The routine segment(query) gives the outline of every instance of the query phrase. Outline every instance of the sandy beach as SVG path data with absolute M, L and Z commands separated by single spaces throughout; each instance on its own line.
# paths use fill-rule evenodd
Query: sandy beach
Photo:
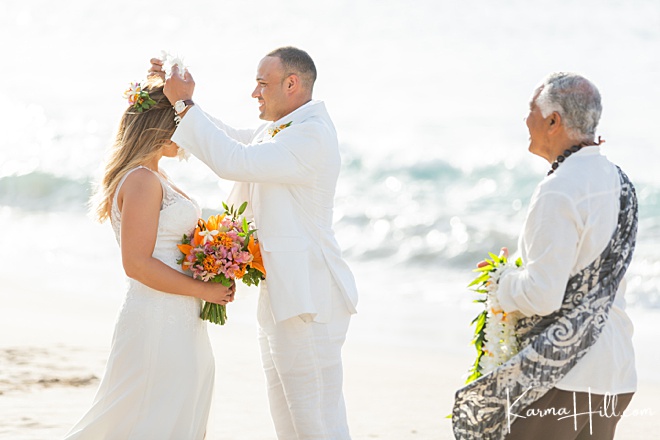
M 345 393 L 352 435 L 355 440 L 453 439 L 450 420 L 444 417 L 450 413 L 454 392 L 463 382 L 463 376 L 472 358 L 468 324 L 474 310 L 443 301 L 423 302 L 413 299 L 401 302 L 388 295 L 382 297 L 366 294 L 360 305 L 360 312 L 353 320 L 344 351 Z M 0 438 L 16 440 L 60 439 L 90 404 L 103 371 L 116 315 L 122 300 L 120 288 L 115 294 L 106 294 L 118 286 L 99 286 L 99 292 L 84 293 L 82 281 L 74 288 L 54 283 L 46 296 L 40 283 L 21 282 L 9 276 L 6 267 L 0 274 L 2 281 L 0 317 Z M 258 351 L 254 318 L 257 290 L 243 288 L 229 310 L 230 320 L 227 326 L 208 326 L 217 364 L 215 395 L 209 427 L 209 439 L 267 440 L 276 438 L 270 419 Z M 638 329 L 635 343 L 638 348 L 639 390 L 630 407 L 631 416 L 621 421 L 617 439 L 630 440 L 643 438 L 660 428 L 659 384 L 651 375 L 652 356 L 640 349 L 651 340 L 655 314 L 635 309 L 632 314 Z
M 4 277 L 0 295 L 2 331 L 0 335 L 0 438 L 27 440 L 60 438 L 81 415 L 91 402 L 105 365 L 116 314 L 121 304 L 121 295 L 80 294 L 62 286 L 51 286 L 50 295 L 45 295 L 40 284 L 30 288 L 19 282 Z M 453 389 L 461 385 L 466 359 L 454 352 L 444 354 L 420 340 L 402 343 L 406 338 L 398 333 L 407 327 L 416 327 L 410 315 L 415 308 L 413 303 L 396 313 L 385 311 L 396 309 L 392 301 L 369 305 L 369 301 L 363 301 L 365 311 L 354 318 L 344 352 L 345 370 L 345 391 L 351 429 L 354 439 L 452 439 L 449 420 L 443 417 L 450 413 Z M 230 322 L 225 326 L 208 326 L 217 365 L 215 397 L 209 428 L 209 439 L 275 439 L 270 418 L 258 350 L 254 313 L 258 292 L 254 289 L 244 288 L 230 310 Z M 444 305 L 438 304 L 438 310 L 425 309 L 421 315 L 440 313 Z M 375 325 L 368 322 L 382 318 L 382 323 Z

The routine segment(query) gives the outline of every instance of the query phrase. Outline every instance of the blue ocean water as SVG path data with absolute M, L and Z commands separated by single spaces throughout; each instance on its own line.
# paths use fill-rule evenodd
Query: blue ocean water
M 660 150 L 655 137 L 660 97 L 660 5 L 656 0 L 560 2 L 541 13 L 537 5 L 519 0 L 462 2 L 421 0 L 412 5 L 395 0 L 309 2 L 290 0 L 276 6 L 271 2 L 202 2 L 182 9 L 180 2 L 164 1 L 147 15 L 136 14 L 146 3 L 118 0 L 99 4 L 76 0 L 65 10 L 46 0 L 10 1 L 0 3 L 0 38 L 14 42 L 5 48 L 6 69 L 0 71 L 0 98 L 11 105 L 0 107 L 3 135 L 0 139 L 0 225 L 48 214 L 48 222 L 58 223 L 58 213 L 84 218 L 88 196 L 125 103 L 120 96 L 127 83 L 145 76 L 149 58 L 164 49 L 183 56 L 197 82 L 195 100 L 206 110 L 237 126 L 257 126 L 256 104 L 249 96 L 258 59 L 274 47 L 292 43 L 311 52 L 320 71 L 314 97 L 325 100 L 339 133 L 344 164 L 337 192 L 335 230 L 351 264 L 375 264 L 403 279 L 410 275 L 430 280 L 442 271 L 470 280 L 470 268 L 488 252 L 507 246 L 514 250 L 531 192 L 544 175 L 548 163 L 527 153 L 527 132 L 523 120 L 532 90 L 545 74 L 558 70 L 579 71 L 594 81 L 603 94 L 604 110 L 599 132 L 607 141 L 602 150 L 636 182 L 640 203 L 640 232 L 637 253 L 629 274 L 630 303 L 660 308 L 660 250 L 654 245 L 660 237 L 660 180 L 652 164 Z M 209 211 L 217 210 L 230 187 L 193 159 L 188 163 L 166 162 L 167 171 Z
M 466 171 L 439 160 L 412 163 L 407 165 L 388 162 L 368 167 L 359 155 L 344 152 L 344 163 L 336 202 L 335 229 L 346 258 L 355 264 L 374 263 L 393 272 L 424 273 L 431 279 L 441 271 L 464 273 L 468 282 L 470 268 L 489 251 L 496 252 L 502 245 L 516 250 L 517 239 L 526 211 L 528 200 L 535 186 L 543 175 L 526 167 L 518 166 L 511 168 L 501 163 Z M 26 174 L 0 177 L 0 206 L 19 216 L 65 213 L 69 216 L 85 216 L 92 185 L 91 176 L 75 179 L 38 171 Z M 637 255 L 629 272 L 630 302 L 660 308 L 660 263 L 660 252 L 655 245 L 660 236 L 660 188 L 641 182 L 636 185 L 640 201 L 640 229 Z M 198 183 L 181 177 L 177 180 L 186 188 L 194 187 L 210 200 L 204 206 L 207 214 L 221 210 L 222 190 L 210 176 Z M 172 172 L 181 172 L 188 164 L 169 163 Z

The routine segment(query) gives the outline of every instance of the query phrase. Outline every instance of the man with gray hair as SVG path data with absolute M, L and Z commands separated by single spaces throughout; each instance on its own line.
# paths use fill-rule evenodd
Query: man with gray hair
M 180 118 L 180 123 L 172 139 L 178 146 L 189 151 L 205 163 L 221 178 L 237 181 L 227 203 L 237 206 L 249 201 L 245 216 L 256 224 L 266 275 L 261 285 L 257 314 L 262 360 L 266 376 L 271 413 L 279 440 L 350 440 L 342 389 L 343 378 L 341 352 L 352 314 L 356 313 L 357 291 L 352 273 L 342 256 L 332 228 L 334 196 L 341 163 L 335 128 L 323 102 L 311 99 L 317 71 L 311 57 L 305 51 L 292 47 L 283 47 L 268 53 L 258 64 L 255 87 L 251 96 L 257 100 L 260 119 L 267 122 L 257 129 L 238 130 L 205 113 L 192 100 L 194 82 L 187 70 L 182 76 L 175 65 L 164 91 Z M 162 61 L 152 58 L 152 72 L 162 75 Z
M 506 269 L 499 274 L 497 296 L 503 312 L 519 318 L 515 331 L 521 346 L 520 351 L 505 363 L 457 392 L 453 416 L 454 433 L 458 439 L 563 439 L 613 439 L 616 425 L 636 389 L 636 381 L 631 322 L 625 311 L 625 283 L 623 277 L 633 254 L 637 227 L 637 206 L 634 188 L 625 174 L 600 153 L 600 139 L 594 139 L 602 108 L 598 89 L 580 74 L 552 73 L 534 91 L 526 121 L 530 136 L 529 151 L 551 163 L 548 175 L 534 191 L 519 243 L 523 267 L 519 269 Z

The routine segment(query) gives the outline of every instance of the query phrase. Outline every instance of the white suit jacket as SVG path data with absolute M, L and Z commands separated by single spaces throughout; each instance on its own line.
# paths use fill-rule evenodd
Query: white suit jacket
M 256 130 L 236 130 L 209 116 L 196 105 L 189 109 L 171 139 L 179 146 L 189 151 L 205 163 L 221 178 L 237 181 L 227 202 L 236 206 L 247 200 L 249 205 L 245 215 L 255 221 L 267 275 L 266 282 L 274 318 L 278 322 L 298 315 L 311 314 L 316 322 L 328 322 L 331 316 L 333 280 L 339 288 L 350 313 L 356 313 L 357 291 L 353 275 L 343 259 L 332 229 L 333 206 L 336 184 L 340 168 L 340 158 L 335 128 L 322 102 L 311 101 L 281 119 Z M 292 122 L 273 136 L 268 129 Z

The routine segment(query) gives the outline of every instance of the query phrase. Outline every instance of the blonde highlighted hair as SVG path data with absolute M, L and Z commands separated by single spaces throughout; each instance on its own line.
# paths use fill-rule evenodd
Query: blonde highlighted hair
M 103 222 L 109 218 L 115 192 L 120 182 L 127 172 L 149 161 L 158 154 L 162 146 L 168 143 L 176 128 L 174 120 L 175 113 L 170 102 L 163 93 L 164 82 L 161 78 L 154 76 L 141 84 L 156 104 L 144 112 L 138 112 L 132 105 L 124 112 L 106 163 L 104 169 L 103 176 L 90 201 L 92 215 L 98 222 Z

